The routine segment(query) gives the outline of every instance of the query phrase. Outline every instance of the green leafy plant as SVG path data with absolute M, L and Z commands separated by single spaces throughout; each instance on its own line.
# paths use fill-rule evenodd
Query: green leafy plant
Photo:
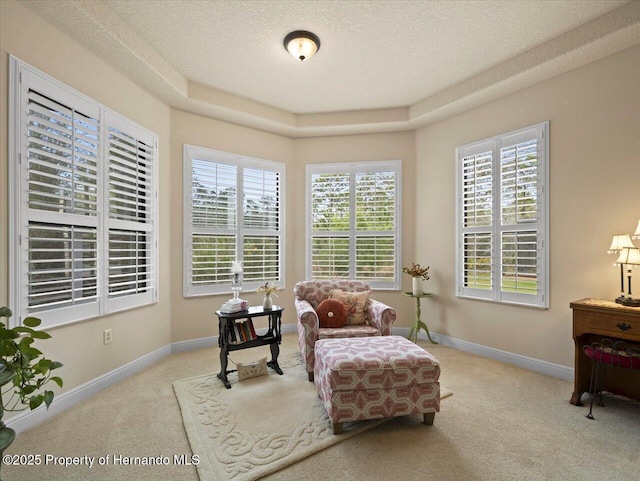
M 42 352 L 32 345 L 36 339 L 47 339 L 51 337 L 48 333 L 34 329 L 41 325 L 41 320 L 35 317 L 26 317 L 22 326 L 8 328 L 8 323 L 0 321 L 0 386 L 11 385 L 6 389 L 2 389 L 0 400 L 2 407 L 2 411 L 21 411 L 28 408 L 32 410 L 44 403 L 48 409 L 54 398 L 54 392 L 49 390 L 41 391 L 48 382 L 53 382 L 59 386 L 64 386 L 61 377 L 51 375 L 53 370 L 63 367 L 61 363 L 45 358 Z M 11 318 L 12 312 L 8 307 L 0 307 L 0 318 Z

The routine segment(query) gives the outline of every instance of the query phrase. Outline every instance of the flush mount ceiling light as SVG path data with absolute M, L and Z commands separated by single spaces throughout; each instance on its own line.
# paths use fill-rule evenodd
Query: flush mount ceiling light
M 310 32 L 301 30 L 289 33 L 284 39 L 284 47 L 293 57 L 302 61 L 309 59 L 320 49 L 320 39 L 314 34 Z

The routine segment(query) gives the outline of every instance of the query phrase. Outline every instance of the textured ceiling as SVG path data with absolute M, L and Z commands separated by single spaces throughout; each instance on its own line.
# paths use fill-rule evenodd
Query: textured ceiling
M 338 1 L 172 0 L 25 0 L 28 6 L 144 87 L 174 107 L 291 136 L 402 130 L 428 123 L 640 43 L 640 3 L 614 0 L 500 1 L 386 1 L 342 0 Z M 321 50 L 311 59 L 301 64 L 285 51 L 282 42 L 288 32 L 300 29 L 311 30 L 321 38 Z

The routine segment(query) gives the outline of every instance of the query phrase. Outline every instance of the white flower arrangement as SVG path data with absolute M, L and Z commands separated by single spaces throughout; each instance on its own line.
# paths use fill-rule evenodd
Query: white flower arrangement
M 269 282 L 265 282 L 265 283 L 259 286 L 257 290 L 258 293 L 262 293 L 266 295 L 273 295 L 277 296 L 277 294 L 279 291 L 279 286 L 275 284 L 269 284 Z

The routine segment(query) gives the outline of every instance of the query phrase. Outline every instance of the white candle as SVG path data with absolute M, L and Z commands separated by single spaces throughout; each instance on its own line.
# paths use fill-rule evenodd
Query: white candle
M 231 272 L 234 274 L 239 274 L 243 272 L 241 263 L 236 261 L 233 261 L 231 267 Z

